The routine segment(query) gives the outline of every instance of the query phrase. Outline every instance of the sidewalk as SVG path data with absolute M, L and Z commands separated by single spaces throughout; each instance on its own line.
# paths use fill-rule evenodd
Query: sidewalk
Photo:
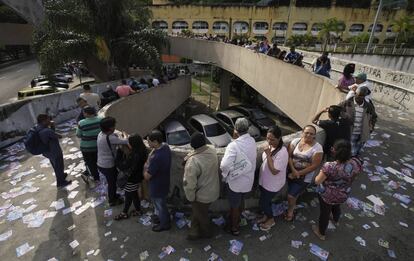
M 185 238 L 188 228 L 179 229 L 175 224 L 170 231 L 159 233 L 152 232 L 151 227 L 137 222 L 139 218 L 131 218 L 120 222 L 112 221 L 113 216 L 119 213 L 123 206 L 110 208 L 106 203 L 99 204 L 102 188 L 91 190 L 86 187 L 79 176 L 83 169 L 78 140 L 74 135 L 74 121 L 59 126 L 59 130 L 65 134 L 61 142 L 65 155 L 65 165 L 72 180 L 77 181 L 67 190 L 57 191 L 54 185 L 55 180 L 49 163 L 41 156 L 29 156 L 23 149 L 22 144 L 16 144 L 0 154 L 0 251 L 3 260 L 48 260 L 54 257 L 59 260 L 140 260 L 140 254 L 148 250 L 148 260 L 158 260 L 163 247 L 170 245 L 176 250 L 162 260 L 178 260 L 182 257 L 192 260 L 207 260 L 214 252 L 224 260 L 321 260 L 309 252 L 311 244 L 315 244 L 329 252 L 329 260 L 392 260 L 389 255 L 395 253 L 397 260 L 414 260 L 414 242 L 410 239 L 414 238 L 414 207 L 412 202 L 403 202 L 393 197 L 394 192 L 414 197 L 413 185 L 408 176 L 414 173 L 414 115 L 403 112 L 381 105 L 377 105 L 379 120 L 368 147 L 364 149 L 363 155 L 366 162 L 364 172 L 355 179 L 351 196 L 366 203 L 370 203 L 366 196 L 374 195 L 381 198 L 385 205 L 384 216 L 368 210 L 369 204 L 363 204 L 365 209 L 353 209 L 344 204 L 339 228 L 327 232 L 327 241 L 322 242 L 312 234 L 311 224 L 318 220 L 319 210 L 313 194 L 308 194 L 300 200 L 303 207 L 299 209 L 294 222 L 288 223 L 277 217 L 276 225 L 269 233 L 253 230 L 250 222 L 241 229 L 241 235 L 236 238 L 225 233 L 214 224 L 216 237 L 189 243 Z M 229 252 L 229 242 L 232 238 L 241 241 L 244 245 L 239 256 Z M 23 257 L 17 258 L 15 249 L 26 243 L 29 245 L 23 253 Z M 291 246 L 292 240 L 301 241 L 302 245 L 297 248 Z M 365 247 L 356 241 L 357 236 L 365 241 Z

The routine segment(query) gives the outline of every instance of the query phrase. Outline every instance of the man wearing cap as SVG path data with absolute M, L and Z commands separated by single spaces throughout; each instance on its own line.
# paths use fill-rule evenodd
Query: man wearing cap
M 82 179 L 87 183 L 89 183 L 89 177 L 91 176 L 95 182 L 99 181 L 99 175 L 97 167 L 97 137 L 100 131 L 100 124 L 101 118 L 97 117 L 95 108 L 90 106 L 83 107 L 83 112 L 85 119 L 79 121 L 77 130 L 76 131 L 76 135 L 81 139 L 80 144 L 80 149 L 82 153 L 88 172 L 82 174 Z M 90 175 L 84 175 L 88 173 Z
M 358 87 L 362 87 L 364 86 L 368 88 L 369 92 L 369 94 L 365 96 L 365 100 L 368 102 L 372 102 L 372 89 L 371 84 L 368 80 L 367 82 L 367 76 L 365 73 L 361 72 L 355 76 L 355 84 L 351 85 L 348 87 L 350 91 L 348 93 L 346 97 L 346 100 L 350 98 L 355 96 L 355 92 Z
M 235 128 L 233 137 L 235 138 L 226 148 L 225 153 L 222 159 L 220 166 L 223 178 L 227 184 L 228 193 L 227 194 L 230 206 L 228 227 L 231 234 L 236 236 L 240 234 L 239 230 L 240 216 L 242 209 L 242 205 L 245 194 L 251 191 L 253 185 L 256 166 L 257 150 L 255 140 L 248 134 L 249 124 L 248 120 L 245 118 L 238 118 L 235 123 Z M 237 164 L 237 168 L 235 163 L 241 163 L 242 167 L 250 164 L 250 169 L 244 169 L 240 172 L 240 164 Z M 236 173 L 242 173 L 243 174 L 236 175 Z
M 358 156 L 360 151 L 365 143 L 369 138 L 371 133 L 374 129 L 375 124 L 377 119 L 377 115 L 374 107 L 371 103 L 366 101 L 365 98 L 369 93 L 369 89 L 365 86 L 362 86 L 357 88 L 355 92 L 355 96 L 350 98 L 339 104 L 342 108 L 342 113 L 344 118 L 348 118 L 351 123 L 351 136 L 352 152 L 352 156 Z
M 183 186 L 186 197 L 192 203 L 192 212 L 191 227 L 187 239 L 192 240 L 200 238 L 206 238 L 212 236 L 208 215 L 209 205 L 219 198 L 220 185 L 218 171 L 218 160 L 216 150 L 206 145 L 205 137 L 200 132 L 195 132 L 191 137 L 191 145 L 194 150 L 187 155 L 184 160 L 185 164 L 185 168 L 183 180 Z

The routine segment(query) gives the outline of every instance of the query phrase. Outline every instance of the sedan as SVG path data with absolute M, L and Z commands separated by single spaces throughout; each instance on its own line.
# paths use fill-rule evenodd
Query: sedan
M 240 105 L 231 107 L 229 107 L 233 110 L 235 110 L 241 113 L 249 119 L 252 123 L 258 127 L 263 134 L 267 132 L 268 129 L 276 125 L 274 121 L 264 114 L 260 109 L 248 106 Z
M 60 82 L 67 82 L 65 83 L 71 82 L 73 81 L 73 77 L 70 75 L 62 73 L 56 73 L 52 75 L 53 80 Z
M 239 112 L 232 110 L 224 110 L 226 111 L 221 111 L 213 113 L 213 115 L 225 128 L 230 134 L 232 134 L 234 130 L 235 123 L 237 119 L 245 117 L 244 115 Z M 250 126 L 249 127 L 248 132 L 255 140 L 259 140 L 261 136 L 260 134 L 260 130 L 258 128 L 251 124 L 250 120 L 249 122 Z
M 183 146 L 188 147 L 190 143 L 190 137 L 189 133 L 185 127 L 179 121 L 170 119 L 167 119 L 162 125 L 161 129 L 164 131 L 167 144 L 177 146 Z
M 219 123 L 217 120 L 205 114 L 199 114 L 193 116 L 188 120 L 188 124 L 192 131 L 197 131 L 203 134 L 206 138 L 208 143 L 212 144 L 216 147 L 226 147 L 231 141 L 231 137 L 226 131 Z

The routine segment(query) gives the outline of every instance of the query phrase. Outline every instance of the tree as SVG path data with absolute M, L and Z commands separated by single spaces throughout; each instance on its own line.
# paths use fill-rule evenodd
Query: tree
M 360 34 L 349 38 L 348 41 L 353 44 L 368 43 L 370 36 L 370 34 L 366 32 Z
M 322 23 L 319 25 L 320 30 L 318 34 L 318 36 L 322 41 L 323 39 L 323 51 L 325 51 L 328 44 L 331 43 L 331 40 L 336 37 L 340 38 L 340 35 L 343 31 L 345 27 L 345 23 L 342 21 L 337 20 L 337 18 L 330 18 L 325 21 L 327 22 Z
M 410 38 L 412 38 L 414 34 L 414 17 L 406 15 L 407 16 L 403 16 L 396 20 L 392 22 L 392 30 L 397 33 L 396 39 L 396 43 L 409 43 Z
M 288 40 L 287 43 L 287 45 L 292 46 L 313 46 L 316 42 L 316 38 L 309 33 L 308 33 L 304 35 L 291 35 Z
M 168 44 L 166 34 L 159 30 L 149 29 L 149 19 L 151 15 L 147 8 L 132 0 L 108 0 L 104 1 L 94 0 L 44 0 L 45 20 L 34 32 L 34 49 L 40 61 L 42 71 L 47 74 L 52 74 L 65 63 L 77 60 L 82 61 L 89 65 L 89 69 L 98 79 L 107 80 L 112 67 L 116 67 L 120 73 L 120 77 L 129 76 L 129 64 L 135 64 L 139 66 L 149 67 L 157 73 L 161 72 L 160 50 Z

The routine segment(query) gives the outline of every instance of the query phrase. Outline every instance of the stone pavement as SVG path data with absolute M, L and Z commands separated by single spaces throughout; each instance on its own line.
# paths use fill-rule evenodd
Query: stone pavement
M 147 260 L 158 260 L 163 247 L 170 245 L 176 250 L 162 259 L 167 260 L 207 260 L 214 253 L 226 260 L 320 260 L 310 252 L 310 244 L 315 244 L 329 252 L 329 260 L 391 260 L 394 252 L 396 260 L 414 260 L 413 225 L 414 208 L 410 200 L 414 195 L 412 181 L 409 176 L 414 172 L 414 155 L 413 150 L 414 130 L 413 115 L 379 105 L 376 106 L 380 119 L 368 147 L 364 149 L 363 155 L 366 161 L 364 172 L 356 178 L 351 195 L 353 200 L 342 206 L 342 215 L 339 228 L 327 232 L 327 241 L 323 242 L 317 239 L 311 232 L 311 224 L 317 220 L 319 211 L 314 193 L 307 193 L 301 198 L 302 203 L 294 222 L 288 223 L 277 217 L 277 225 L 268 233 L 253 230 L 250 222 L 242 228 L 242 234 L 236 238 L 225 233 L 214 224 L 216 237 L 194 242 L 185 241 L 187 227 L 180 229 L 175 226 L 169 232 L 153 233 L 149 227 L 137 222 L 138 217 L 118 222 L 111 219 L 120 211 L 121 206 L 113 207 L 111 216 L 109 205 L 100 201 L 102 186 L 92 191 L 83 183 L 79 176 L 83 169 L 78 149 L 78 142 L 73 131 L 73 121 L 58 127 L 65 135 L 61 142 L 66 155 L 65 164 L 72 179 L 77 181 L 78 186 L 74 185 L 68 190 L 56 190 L 50 164 L 40 156 L 31 156 L 24 152 L 21 144 L 16 144 L 1 152 L 0 164 L 0 251 L 2 260 L 140 260 L 140 253 L 148 251 Z M 240 254 L 236 255 L 229 251 L 231 239 L 237 239 L 244 244 Z M 374 206 L 366 197 L 370 195 L 374 195 L 382 199 L 384 206 Z M 393 197 L 394 192 L 409 196 L 401 201 Z M 292 247 L 292 240 L 301 241 L 302 245 L 297 248 Z M 24 255 L 17 257 L 16 250 L 20 246 L 18 253 Z

